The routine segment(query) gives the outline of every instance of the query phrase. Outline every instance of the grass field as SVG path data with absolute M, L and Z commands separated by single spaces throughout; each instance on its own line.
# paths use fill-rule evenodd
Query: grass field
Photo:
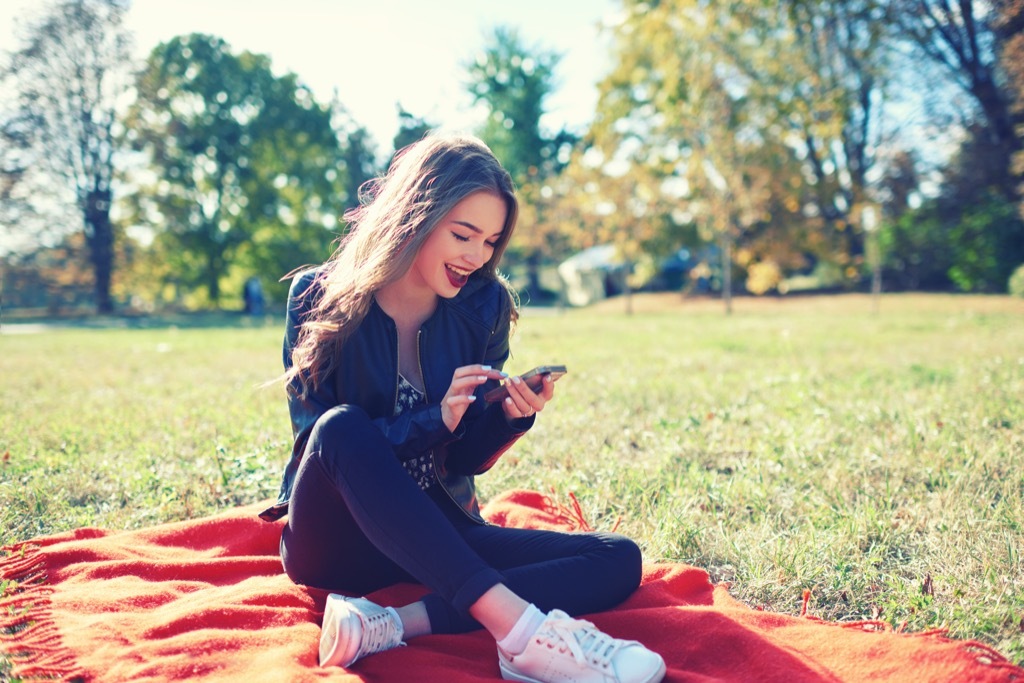
M 705 568 L 744 602 L 778 612 L 798 614 L 804 589 L 811 589 L 810 613 L 831 620 L 881 619 L 915 632 L 944 626 L 953 637 L 978 639 L 1024 664 L 1024 301 L 1001 297 L 885 296 L 876 315 L 866 296 L 737 300 L 733 316 L 724 317 L 720 303 L 661 297 L 636 298 L 632 317 L 619 299 L 584 310 L 524 312 L 507 370 L 521 371 L 542 362 L 564 362 L 571 369 L 534 431 L 479 481 L 484 497 L 515 486 L 551 491 L 563 502 L 574 492 L 594 528 L 617 528 L 640 541 L 649 560 L 679 560 Z M 187 319 L 172 327 L 150 321 L 145 328 L 41 329 L 27 335 L 7 326 L 0 338 L 0 544 L 85 525 L 125 529 L 196 516 L 275 495 L 290 436 L 281 387 L 260 387 L 279 373 L 280 324 L 224 317 Z

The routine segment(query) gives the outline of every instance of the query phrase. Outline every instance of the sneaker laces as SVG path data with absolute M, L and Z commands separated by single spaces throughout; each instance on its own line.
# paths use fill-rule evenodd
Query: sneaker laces
M 564 643 L 579 665 L 591 665 L 607 668 L 611 665 L 611 661 L 617 651 L 627 642 L 613 637 L 601 631 L 592 623 L 584 620 L 567 618 L 550 621 L 547 625 L 549 632 L 555 636 Z
M 401 630 L 396 624 L 394 619 L 388 610 L 381 609 L 370 615 L 360 613 L 363 630 L 358 651 L 355 658 L 356 659 L 401 645 Z

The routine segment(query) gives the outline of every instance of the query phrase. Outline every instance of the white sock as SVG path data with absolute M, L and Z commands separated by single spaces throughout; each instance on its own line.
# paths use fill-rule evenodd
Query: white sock
M 518 655 L 524 651 L 530 639 L 536 632 L 547 616 L 531 603 L 520 617 L 506 636 L 498 641 L 497 645 L 506 653 L 510 655 Z

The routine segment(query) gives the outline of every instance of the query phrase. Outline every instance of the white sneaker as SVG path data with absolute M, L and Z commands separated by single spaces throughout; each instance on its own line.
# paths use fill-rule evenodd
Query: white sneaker
M 616 639 L 600 631 L 589 621 L 573 619 L 560 610 L 552 610 L 532 638 L 522 654 L 511 656 L 498 649 L 499 665 L 503 679 L 532 683 L 655 683 L 662 680 L 667 671 L 662 657 L 635 641 Z
M 319 648 L 320 667 L 335 666 L 348 667 L 362 657 L 402 645 L 403 627 L 393 610 L 380 606 L 364 598 L 350 598 L 336 594 L 330 594 L 326 602 Z

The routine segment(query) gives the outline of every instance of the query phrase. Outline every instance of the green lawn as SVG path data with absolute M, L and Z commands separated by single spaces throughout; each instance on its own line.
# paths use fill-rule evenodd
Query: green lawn
M 1024 302 L 1001 297 L 907 296 L 885 296 L 876 316 L 865 296 L 738 300 L 732 317 L 723 316 L 720 303 L 664 297 L 636 298 L 634 315 L 626 316 L 622 300 L 564 313 L 527 310 L 521 320 L 508 370 L 523 371 L 538 363 L 564 362 L 571 370 L 533 432 L 479 481 L 484 497 L 515 486 L 550 491 L 565 502 L 573 492 L 595 528 L 617 527 L 640 541 L 648 558 L 684 561 L 705 568 L 747 604 L 796 615 L 804 588 L 812 590 L 810 613 L 831 620 L 881 619 L 915 632 L 945 626 L 953 637 L 979 639 L 1024 664 Z M 275 495 L 290 436 L 281 388 L 260 386 L 280 371 L 278 320 L 262 325 L 228 317 L 137 329 L 47 329 L 33 334 L 0 334 L 0 543 L 87 525 L 125 529 L 200 515 Z

